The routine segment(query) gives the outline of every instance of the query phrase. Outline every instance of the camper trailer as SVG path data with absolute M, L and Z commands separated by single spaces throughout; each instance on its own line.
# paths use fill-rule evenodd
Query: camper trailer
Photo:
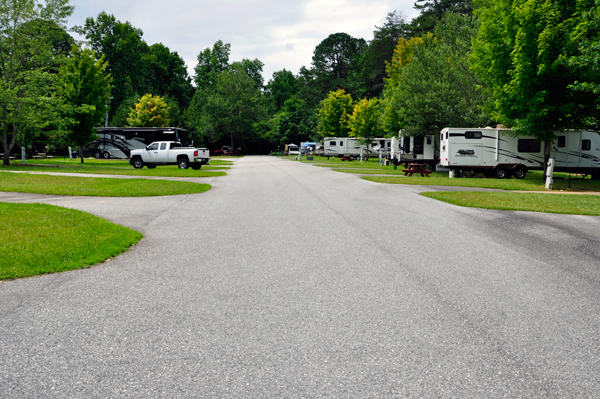
M 428 164 L 432 166 L 437 165 L 439 161 L 439 149 L 440 145 L 438 135 L 429 135 L 417 137 L 406 136 L 401 129 L 398 136 L 391 139 L 391 155 L 392 160 L 395 164 L 406 163 L 419 163 Z
M 368 145 L 360 144 L 358 138 L 340 137 L 325 137 L 323 143 L 323 156 L 339 156 L 350 155 L 354 156 L 379 157 L 380 150 L 383 157 L 387 157 L 390 153 L 391 145 L 391 139 L 387 138 L 373 138 L 372 144 Z
M 516 178 L 524 178 L 528 170 L 540 170 L 544 168 L 544 145 L 534 137 L 513 137 L 510 130 L 485 128 L 484 129 L 444 128 L 440 134 L 441 149 L 440 154 L 440 164 L 452 170 L 480 172 L 498 178 L 506 178 L 512 175 Z M 568 131 L 556 133 L 557 139 L 552 143 L 550 157 L 555 159 L 555 171 L 591 174 L 593 179 L 600 179 L 600 134 L 593 131 Z

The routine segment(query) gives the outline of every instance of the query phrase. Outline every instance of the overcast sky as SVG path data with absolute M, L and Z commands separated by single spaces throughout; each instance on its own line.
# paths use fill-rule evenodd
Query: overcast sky
M 274 72 L 285 68 L 297 74 L 301 66 L 310 66 L 313 52 L 316 46 L 330 34 L 344 32 L 356 38 L 372 39 L 374 26 L 382 26 L 388 13 L 397 10 L 404 13 L 410 20 L 418 14 L 413 8 L 414 0 L 300 0 L 291 2 L 278 0 L 128 0 L 70 0 L 75 9 L 67 26 L 83 25 L 87 17 L 96 17 L 102 11 L 112 14 L 122 22 L 129 21 L 134 26 L 142 29 L 144 39 L 148 44 L 161 43 L 180 55 L 186 63 L 191 77 L 200 51 L 212 46 L 218 40 L 231 44 L 230 62 L 246 58 L 251 59 L 258 58 L 265 64 L 263 74 L 266 84 Z

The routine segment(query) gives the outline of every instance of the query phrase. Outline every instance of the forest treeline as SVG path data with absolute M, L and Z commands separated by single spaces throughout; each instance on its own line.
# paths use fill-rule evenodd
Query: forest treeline
M 52 151 L 85 144 L 94 138 L 94 126 L 172 126 L 187 129 L 196 144 L 215 148 L 224 145 L 241 146 L 245 153 L 266 153 L 290 142 L 319 141 L 328 136 L 353 136 L 365 141 L 372 137 L 397 135 L 400 129 L 411 135 L 432 134 L 447 126 L 472 127 L 501 124 L 513 128 L 515 134 L 531 134 L 549 143 L 557 130 L 597 127 L 600 114 L 600 55 L 600 0 L 417 0 L 414 5 L 420 14 L 410 21 L 399 11 L 390 11 L 369 41 L 340 32 L 329 35 L 316 46 L 310 64 L 296 72 L 284 69 L 263 80 L 263 62 L 258 59 L 230 60 L 231 44 L 216 40 L 213 46 L 200 51 L 192 77 L 179 54 L 160 43 L 146 44 L 142 30 L 103 11 L 72 30 L 85 38 L 85 44 L 77 43 L 64 25 L 73 8 L 67 0 L 1 0 L 3 11 L 0 41 L 2 140 L 6 164 L 11 148 L 44 145 Z

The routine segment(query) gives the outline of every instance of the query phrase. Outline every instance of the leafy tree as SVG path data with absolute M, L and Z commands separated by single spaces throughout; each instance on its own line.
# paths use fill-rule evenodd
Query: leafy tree
M 367 99 L 366 98 L 357 102 L 354 107 L 352 115 L 348 119 L 348 126 L 350 130 L 350 136 L 358 138 L 360 143 L 365 144 L 373 144 L 373 138 L 380 136 L 382 132 L 381 125 L 381 115 L 380 102 L 377 98 Z
M 236 144 L 253 137 L 254 131 L 254 124 L 260 121 L 266 117 L 266 111 L 262 102 L 262 93 L 255 80 L 246 73 L 245 69 L 241 63 L 233 63 L 231 67 L 215 74 L 214 87 L 206 87 L 197 91 L 187 114 L 191 124 L 195 129 L 199 139 L 207 138 L 211 143 L 221 139 L 228 139 L 234 149 Z
M 125 99 L 136 93 L 149 92 L 147 78 L 150 73 L 150 60 L 152 59 L 148 45 L 142 38 L 143 33 L 141 29 L 133 27 L 130 22 L 119 22 L 114 15 L 102 12 L 95 18 L 87 18 L 84 27 L 74 27 L 75 31 L 86 37 L 92 50 L 99 54 L 103 54 L 108 64 L 108 70 L 113 78 L 113 85 L 111 105 L 111 115 L 113 115 Z
M 251 60 L 247 59 L 243 59 L 243 60 L 239 62 L 235 62 L 231 65 L 235 68 L 235 65 L 239 65 L 246 73 L 249 77 L 253 79 L 259 89 L 262 89 L 264 85 L 264 79 L 262 75 L 264 64 L 263 62 L 257 59 Z
M 129 126 L 136 127 L 164 127 L 169 126 L 170 120 L 168 104 L 165 102 L 164 97 L 150 95 L 145 93 L 135 105 L 135 109 L 132 109 L 127 120 Z
M 171 52 L 169 48 L 160 43 L 149 46 L 149 73 L 147 80 L 148 90 L 153 93 L 159 95 L 167 96 L 173 100 L 176 100 L 178 105 L 184 107 L 188 106 L 194 91 L 184 60 L 175 52 Z M 168 102 L 172 106 L 173 102 Z
M 495 100 L 493 115 L 497 121 L 509 127 L 518 135 L 532 135 L 545 142 L 545 158 L 550 156 L 550 146 L 555 137 L 554 132 L 569 129 L 581 129 L 600 117 L 597 94 L 592 91 L 579 91 L 575 89 L 576 83 L 588 79 L 598 82 L 599 72 L 597 64 L 584 62 L 574 67 L 564 61 L 585 57 L 586 42 L 579 29 L 590 20 L 585 16 L 593 9 L 597 10 L 597 4 L 592 0 L 476 0 L 476 15 L 481 19 L 481 26 L 475 40 L 471 62 L 474 70 L 481 75 L 493 92 Z
M 360 67 L 359 62 L 366 48 L 366 43 L 364 39 L 356 39 L 345 33 L 337 33 L 329 36 L 325 39 L 315 48 L 312 59 L 312 66 L 311 73 L 314 78 L 314 83 L 317 89 L 323 96 L 327 93 L 339 89 L 344 89 L 352 94 L 358 89 L 356 80 Z
M 368 46 L 361 61 L 361 78 L 364 82 L 364 95 L 367 97 L 381 97 L 384 86 L 384 79 L 386 76 L 386 64 L 391 61 L 396 47 L 400 39 L 405 37 L 407 24 L 405 15 L 395 11 L 388 14 L 384 25 L 380 27 L 376 27 L 373 40 L 370 41 Z
M 353 111 L 353 101 L 351 95 L 346 93 L 342 88 L 338 90 L 330 92 L 327 98 L 321 102 L 321 106 L 318 111 L 318 132 L 321 137 L 347 137 L 349 132 L 348 119 Z
M 422 43 L 412 47 L 412 54 L 405 54 L 412 59 L 397 71 L 393 71 L 389 80 L 390 89 L 386 91 L 386 99 L 389 103 L 385 110 L 396 109 L 399 125 L 412 135 L 420 135 L 438 133 L 440 129 L 449 126 L 475 127 L 484 125 L 490 121 L 489 116 L 481 110 L 488 100 L 488 96 L 479 88 L 484 85 L 483 81 L 469 69 L 468 54 L 471 49 L 471 42 L 477 30 L 477 22 L 470 17 L 449 13 L 434 28 L 435 35 L 430 34 L 423 38 Z
M 284 103 L 299 91 L 299 85 L 297 79 L 292 72 L 285 69 L 281 71 L 277 71 L 273 73 L 273 76 L 266 86 L 266 93 L 268 106 L 270 113 L 276 113 L 280 111 L 284 105 Z
M 286 100 L 281 110 L 275 117 L 275 121 L 273 131 L 272 130 L 270 141 L 277 145 L 288 143 L 305 141 L 309 139 L 309 134 L 304 123 L 304 113 L 305 115 L 304 101 L 294 96 L 293 96 Z
M 442 20 L 445 15 L 449 13 L 453 13 L 465 16 L 473 14 L 473 0 L 415 0 L 414 8 L 421 11 L 420 15 L 412 20 L 410 28 L 413 36 L 424 36 L 426 33 L 433 32 L 435 25 Z
M 403 81 L 402 73 L 403 69 L 412 59 L 413 49 L 423 43 L 422 37 L 414 37 L 408 40 L 400 38 L 394 52 L 391 62 L 386 63 L 386 71 L 388 76 L 385 80 L 384 97 L 381 105 L 383 114 L 382 117 L 382 125 L 385 131 L 391 134 L 395 134 L 404 126 L 404 122 L 401 117 L 400 113 L 404 105 L 400 103 L 400 98 L 396 94 L 402 85 Z
M 207 48 L 198 55 L 198 63 L 195 68 L 195 73 L 194 80 L 198 89 L 202 89 L 216 85 L 216 77 L 219 73 L 229 69 L 230 44 L 228 43 L 224 44 L 220 39 L 213 45 L 213 49 Z
M 53 95 L 57 86 L 56 71 L 57 59 L 54 51 L 51 32 L 39 29 L 40 25 L 31 21 L 43 20 L 53 22 L 53 26 L 62 27 L 73 9 L 67 0 L 56 0 L 44 2 L 33 0 L 0 0 L 0 128 L 2 132 L 2 144 L 4 155 L 3 164 L 9 165 L 9 154 L 14 146 L 18 136 L 25 137 L 50 124 L 48 112 L 52 112 L 48 105 L 54 100 Z
M 68 61 L 60 68 L 60 76 L 63 85 L 60 92 L 63 99 L 69 106 L 68 111 L 69 117 L 73 120 L 73 124 L 68 130 L 66 136 L 67 143 L 80 147 L 96 139 L 96 132 L 94 128 L 101 123 L 105 114 L 108 101 L 110 97 L 111 83 L 112 79 L 107 72 L 107 64 L 102 56 L 98 61 L 91 50 L 74 47 Z M 80 162 L 84 162 L 83 156 Z

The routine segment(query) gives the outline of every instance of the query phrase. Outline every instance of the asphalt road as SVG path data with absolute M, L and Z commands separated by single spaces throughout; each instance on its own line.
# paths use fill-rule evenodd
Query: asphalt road
M 124 255 L 89 269 L 0 283 L 0 398 L 212 397 L 219 398 L 407 397 L 412 398 L 599 398 L 600 389 L 600 218 L 594 217 L 482 210 L 457 207 L 417 195 L 424 187 L 376 184 L 347 174 L 271 157 L 246 157 L 237 161 L 227 177 L 206 179 L 214 188 L 204 194 L 151 198 L 64 197 L 0 193 L 0 201 L 43 202 L 87 211 L 142 232 L 146 238 Z

